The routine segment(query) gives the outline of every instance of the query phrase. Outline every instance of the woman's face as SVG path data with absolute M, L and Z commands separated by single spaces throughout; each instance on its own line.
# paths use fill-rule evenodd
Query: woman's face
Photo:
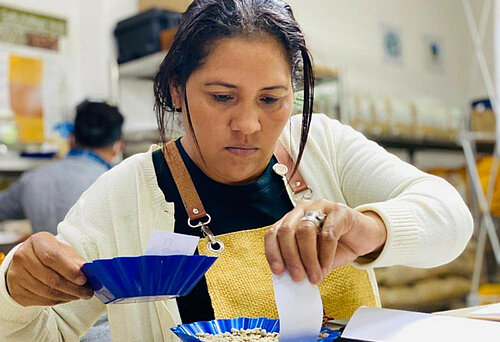
M 182 108 L 184 122 L 186 129 L 186 135 L 181 141 L 188 154 L 207 176 L 221 183 L 236 185 L 250 183 L 261 174 L 268 164 L 272 156 L 278 139 L 292 111 L 293 95 L 290 67 L 281 45 L 272 38 L 257 39 L 237 38 L 220 39 L 213 48 L 201 68 L 192 73 L 187 82 L 186 89 L 192 124 L 203 158 L 199 154 L 188 125 L 186 110 L 182 98 L 180 88 L 171 86 L 171 92 L 175 105 Z

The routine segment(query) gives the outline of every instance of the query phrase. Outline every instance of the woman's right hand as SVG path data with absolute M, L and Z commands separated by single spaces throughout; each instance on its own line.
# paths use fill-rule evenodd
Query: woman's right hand
M 33 235 L 25 241 L 15 253 L 7 271 L 6 279 L 7 287 L 11 297 L 22 306 L 52 306 L 80 299 L 89 299 L 93 297 L 93 292 L 87 281 L 85 274 L 81 270 L 81 266 L 86 262 L 70 246 L 58 241 L 54 235 L 46 232 L 42 232 Z

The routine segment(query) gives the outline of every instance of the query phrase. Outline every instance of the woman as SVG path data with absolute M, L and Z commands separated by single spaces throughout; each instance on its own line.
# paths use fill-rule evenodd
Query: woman
M 30 341 L 77 340 L 106 309 L 92 294 L 79 267 L 87 260 L 142 254 L 152 231 L 157 229 L 207 237 L 198 246 L 201 254 L 218 254 L 220 259 L 188 297 L 163 302 L 107 306 L 113 339 L 123 341 L 175 341 L 168 329 L 177 323 L 243 315 L 275 315 L 269 269 L 278 275 L 287 269 L 297 282 L 307 276 L 312 283 L 320 285 L 326 313 L 337 318 L 347 317 L 360 305 L 380 305 L 372 268 L 400 264 L 421 267 L 433 267 L 450 261 L 460 254 L 471 236 L 472 222 L 470 213 L 456 191 L 445 181 L 421 172 L 391 155 L 350 128 L 320 115 L 312 115 L 313 93 L 312 63 L 302 34 L 288 5 L 279 0 L 197 0 L 192 4 L 182 18 L 173 46 L 162 64 L 155 83 L 160 135 L 165 136 L 166 115 L 169 111 L 182 113 L 187 134 L 178 141 L 130 158 L 100 178 L 81 198 L 60 225 L 57 238 L 45 233 L 35 235 L 9 254 L 0 269 L 0 336 L 3 341 Z M 294 90 L 299 85 L 303 86 L 304 104 L 302 116 L 291 117 Z

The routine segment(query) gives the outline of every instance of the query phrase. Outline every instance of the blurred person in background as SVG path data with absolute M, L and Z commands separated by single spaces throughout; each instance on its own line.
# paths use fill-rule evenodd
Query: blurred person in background
M 57 234 L 57 226 L 64 218 L 70 209 L 86 189 L 102 174 L 110 169 L 120 160 L 124 146 L 122 138 L 122 128 L 124 119 L 117 107 L 111 106 L 105 103 L 86 100 L 77 106 L 73 133 L 70 137 L 70 151 L 64 159 L 24 174 L 21 179 L 0 194 L 0 221 L 27 219 L 31 222 L 33 233 L 47 231 L 53 234 Z M 105 314 L 81 341 L 111 341 L 107 319 Z
M 111 168 L 121 156 L 124 145 L 122 138 L 123 117 L 117 108 L 101 102 L 93 102 L 86 100 L 77 106 L 73 133 L 70 137 L 71 150 L 64 159 L 51 164 L 23 174 L 19 181 L 0 193 L 0 221 L 28 219 L 31 223 L 34 233 L 45 231 L 57 234 L 57 226 L 64 218 L 69 210 L 87 188 L 102 174 Z

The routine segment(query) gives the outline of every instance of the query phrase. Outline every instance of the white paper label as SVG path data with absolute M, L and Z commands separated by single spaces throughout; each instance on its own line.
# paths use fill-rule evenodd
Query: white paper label
M 163 231 L 154 231 L 148 242 L 145 254 L 148 255 L 193 255 L 197 247 L 199 241 L 199 237 Z

